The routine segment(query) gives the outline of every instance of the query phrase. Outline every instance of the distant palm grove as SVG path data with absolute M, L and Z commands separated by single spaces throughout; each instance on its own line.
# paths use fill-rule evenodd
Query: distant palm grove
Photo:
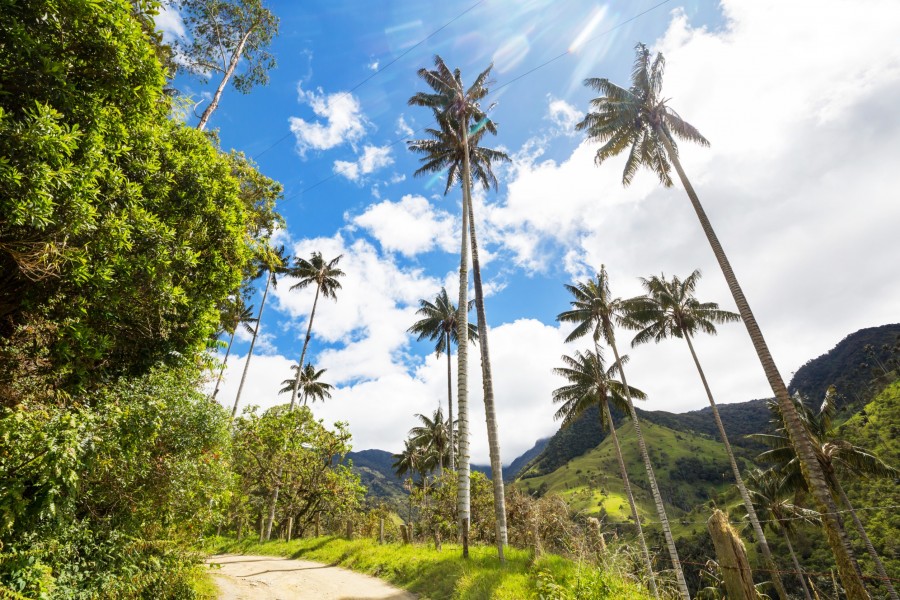
M 713 300 L 701 296 L 701 272 L 686 264 L 682 273 L 636 273 L 644 293 L 623 299 L 603 263 L 578 280 L 559 282 L 570 302 L 556 310 L 570 350 L 545 369 L 558 377 L 558 387 L 546 401 L 555 411 L 560 431 L 508 476 L 499 433 L 517 425 L 499 420 L 497 406 L 514 401 L 495 388 L 488 295 L 479 257 L 482 216 L 474 195 L 498 190 L 497 166 L 510 161 L 486 100 L 492 88 L 492 64 L 466 75 L 438 56 L 417 71 L 419 88 L 403 92 L 425 126 L 405 143 L 421 164 L 411 176 L 444 177 L 443 195 L 458 199 L 458 283 L 427 292 L 406 332 L 446 362 L 446 397 L 435 410 L 413 415 L 414 428 L 392 432 L 400 449 L 382 470 L 356 465 L 348 423 L 327 426 L 312 413 L 317 404 L 333 402 L 338 389 L 317 358 L 323 341 L 314 318 L 342 303 L 342 285 L 357 276 L 341 258 L 282 246 L 285 221 L 275 208 L 283 190 L 240 151 L 227 150 L 209 128 L 222 95 L 267 84 L 279 19 L 258 0 L 182 0 L 178 3 L 194 41 L 169 45 L 155 29 L 156 1 L 35 0 L 4 3 L 0 16 L 0 598 L 201 598 L 203 544 L 213 538 L 269 540 L 335 536 L 426 546 L 470 560 L 476 546 L 489 546 L 499 565 L 508 561 L 509 548 L 574 560 L 583 570 L 614 574 L 647 598 L 897 599 L 900 558 L 897 481 L 900 450 L 900 327 L 888 326 L 844 340 L 842 354 L 809 362 L 786 386 L 722 245 L 681 162 L 679 143 L 711 143 L 670 105 L 663 87 L 665 59 L 638 42 L 628 84 L 592 77 L 583 82 L 596 95 L 574 126 L 595 148 L 596 168 L 622 171 L 622 186 L 646 168 L 666 187 L 682 187 L 707 242 L 733 297 Z M 710 406 L 689 416 L 641 410 L 644 382 L 629 378 L 629 355 L 652 343 L 675 344 L 689 354 Z M 251 362 L 264 346 L 260 325 L 273 293 L 282 286 L 311 294 L 298 351 L 283 374 L 279 398 L 257 398 L 246 383 Z M 745 327 L 773 395 L 770 400 L 723 407 L 716 404 L 716 382 L 728 374 L 710 372 L 694 341 L 723 327 Z M 177 71 L 215 82 L 218 89 L 193 128 L 185 123 L 187 100 L 172 88 Z M 530 573 L 527 588 L 534 598 L 616 597 L 599 584 L 580 597 L 545 571 Z M 471 438 L 484 425 L 490 466 L 472 465 Z M 229 361 L 236 338 L 250 340 L 240 365 Z M 483 402 L 486 424 L 470 422 L 471 402 Z M 480 369 L 481 388 L 469 386 L 473 365 Z M 240 381 L 233 395 L 223 381 Z

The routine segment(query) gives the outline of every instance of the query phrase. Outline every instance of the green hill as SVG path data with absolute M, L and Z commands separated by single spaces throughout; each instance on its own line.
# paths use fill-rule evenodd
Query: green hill
M 883 326 L 861 329 L 847 336 L 827 353 L 809 361 L 797 370 L 789 386 L 791 393 L 798 391 L 815 402 L 821 402 L 828 387 L 833 384 L 841 396 L 840 413 L 843 418 L 847 418 L 865 406 L 884 385 L 885 367 L 900 349 L 900 324 L 888 324 Z
M 642 427 L 663 499 L 672 508 L 671 516 L 675 517 L 716 496 L 730 485 L 730 467 L 722 444 L 713 440 L 687 434 L 647 421 Z M 610 523 L 624 523 L 632 520 L 611 439 L 607 437 L 599 445 L 548 474 L 522 477 L 514 484 L 526 492 L 540 494 L 555 492 L 561 494 L 574 509 L 588 515 L 605 516 Z M 617 432 L 642 519 L 657 521 L 643 464 L 632 424 L 627 421 Z

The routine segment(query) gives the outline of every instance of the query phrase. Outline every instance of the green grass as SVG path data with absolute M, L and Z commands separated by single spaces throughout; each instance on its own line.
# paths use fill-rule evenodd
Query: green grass
M 210 575 L 209 571 L 204 567 L 200 566 L 191 580 L 191 586 L 198 600 L 216 600 L 219 595 L 218 590 Z
M 274 541 L 262 544 L 249 540 L 238 542 L 232 539 L 216 538 L 208 541 L 203 550 L 212 553 L 260 554 L 310 560 L 337 565 L 380 578 L 429 599 L 470 599 L 523 600 L 538 597 L 539 585 L 545 598 L 570 598 L 564 591 L 577 586 L 580 598 L 643 599 L 650 598 L 641 588 L 613 573 L 599 571 L 593 567 L 580 567 L 576 563 L 555 555 L 546 555 L 534 561 L 530 552 L 511 548 L 506 550 L 507 561 L 505 566 L 500 566 L 494 547 L 470 547 L 470 559 L 462 560 L 460 546 L 446 543 L 441 552 L 425 545 L 379 544 L 372 540 L 364 539 L 350 541 L 333 537 L 296 539 L 292 542 Z M 559 589 L 548 594 L 548 589 Z
M 530 493 L 546 483 L 546 491 L 561 494 L 573 510 L 597 517 L 604 508 L 610 522 L 633 522 L 620 474 L 611 437 L 607 437 L 600 445 L 547 475 L 518 480 L 514 485 Z M 642 428 L 660 488 L 679 495 L 694 505 L 702 503 L 727 489 L 731 484 L 732 475 L 728 467 L 721 482 L 700 484 L 684 481 L 673 477 L 678 458 L 695 457 L 727 466 L 727 456 L 722 443 L 708 438 L 675 431 L 666 427 L 642 421 Z M 633 426 L 629 421 L 617 432 L 641 520 L 658 521 Z M 677 536 L 679 527 L 678 520 L 686 512 L 667 503 L 667 510 Z M 685 533 L 694 528 L 686 526 Z

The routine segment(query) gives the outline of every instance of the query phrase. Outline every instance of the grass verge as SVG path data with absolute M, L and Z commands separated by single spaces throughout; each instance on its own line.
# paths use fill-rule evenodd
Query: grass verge
M 640 587 L 612 573 L 601 571 L 592 566 L 578 564 L 555 555 L 545 555 L 535 561 L 528 551 L 508 548 L 506 566 L 499 565 L 494 547 L 470 547 L 470 559 L 462 560 L 460 546 L 446 543 L 442 551 L 424 545 L 380 544 L 368 539 L 348 540 L 332 537 L 297 539 L 291 542 L 275 541 L 261 544 L 251 540 L 237 541 L 226 538 L 209 539 L 203 549 L 210 553 L 258 554 L 310 560 L 337 565 L 380 578 L 429 599 L 479 600 L 572 599 L 644 599 L 649 597 Z

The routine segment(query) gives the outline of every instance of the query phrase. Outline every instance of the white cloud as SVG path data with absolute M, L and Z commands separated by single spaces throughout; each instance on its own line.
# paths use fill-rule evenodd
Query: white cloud
M 900 129 L 891 100 L 900 92 L 900 48 L 893 41 L 900 26 L 900 13 L 888 2 L 871 2 L 863 12 L 851 2 L 741 2 L 729 0 L 722 4 L 728 25 L 714 30 L 695 28 L 678 12 L 658 45 L 668 59 L 664 93 L 678 113 L 698 127 L 713 144 L 707 150 L 683 142 L 680 157 L 728 254 L 785 377 L 856 329 L 895 321 L 900 282 L 882 274 L 895 272 L 896 238 L 892 225 L 900 221 L 900 205 L 892 191 Z M 627 190 L 620 184 L 624 155 L 594 167 L 595 144 L 582 143 L 563 161 L 542 161 L 540 146 L 518 154 L 510 173 L 507 197 L 488 214 L 493 226 L 503 234 L 503 243 L 524 267 L 551 272 L 560 263 L 568 273 L 593 273 L 604 262 L 611 273 L 615 295 L 627 296 L 641 292 L 635 277 L 659 273 L 685 275 L 699 266 L 706 276 L 697 295 L 733 309 L 731 297 L 681 186 L 663 190 L 650 172 L 642 171 Z M 633 383 L 652 394 L 647 407 L 674 410 L 702 407 L 705 401 L 685 349 L 676 340 L 657 347 L 633 350 Z M 771 394 L 742 325 L 722 327 L 719 338 L 698 338 L 697 346 L 720 400 L 730 402 Z
M 338 384 L 329 401 L 312 405 L 313 412 L 329 425 L 337 421 L 349 421 L 355 450 L 375 448 L 399 452 L 409 429 L 414 426 L 416 413 L 431 414 L 440 403 L 446 413 L 447 391 L 447 356 L 438 358 L 432 353 L 413 369 L 387 360 L 378 366 L 371 361 L 375 348 L 357 348 L 351 352 L 324 353 L 316 361 L 317 366 L 325 368 L 327 381 Z M 572 353 L 563 343 L 564 334 L 558 329 L 530 319 L 498 326 L 489 333 L 493 371 L 496 412 L 499 424 L 502 460 L 507 464 L 532 446 L 536 439 L 552 434 L 559 425 L 552 420 L 555 410 L 550 398 L 551 391 L 563 383 L 552 372 L 562 353 Z M 239 410 L 253 403 L 264 408 L 288 402 L 290 397 L 276 393 L 296 360 L 280 356 L 253 356 Z M 473 344 L 469 352 L 468 370 L 469 410 L 472 461 L 481 464 L 489 463 L 479 352 Z M 218 399 L 224 406 L 232 407 L 240 380 L 245 356 L 230 357 Z M 341 373 L 358 365 L 357 358 L 374 369 L 370 377 L 341 381 Z M 457 390 L 457 360 L 454 352 L 451 362 L 453 382 L 454 414 L 458 415 Z M 405 343 L 412 339 L 404 333 Z
M 339 160 L 334 162 L 333 171 L 352 181 L 359 181 L 362 176 L 373 173 L 377 170 L 395 163 L 391 153 L 391 148 L 388 146 L 377 146 L 365 145 L 362 154 L 356 162 L 341 161 Z
M 393 372 L 403 372 L 403 349 L 408 342 L 405 331 L 412 324 L 419 299 L 433 297 L 440 288 L 440 282 L 424 274 L 421 269 L 401 267 L 389 257 L 382 256 L 370 242 L 360 239 L 348 244 L 340 234 L 333 237 L 301 240 L 293 246 L 294 256 L 308 256 L 314 251 L 320 251 L 326 260 L 343 255 L 339 267 L 346 273 L 336 301 L 320 298 L 315 317 L 311 352 L 316 361 L 330 369 L 329 374 L 336 383 L 362 378 L 373 378 Z M 298 332 L 305 332 L 307 318 L 313 303 L 315 288 L 291 292 L 288 288 L 296 282 L 287 277 L 274 293 L 277 309 L 300 321 L 297 325 Z M 322 351 L 321 341 L 334 346 Z
M 426 198 L 416 195 L 406 195 L 398 202 L 385 201 L 370 205 L 363 214 L 353 218 L 353 223 L 365 229 L 376 238 L 384 250 L 391 252 L 398 252 L 409 257 L 438 248 L 448 252 L 453 252 L 458 244 L 458 227 L 449 213 L 434 208 Z
M 298 149 L 302 156 L 309 149 L 326 150 L 345 143 L 353 143 L 361 139 L 365 132 L 367 121 L 360 108 L 359 102 L 352 94 L 345 92 L 327 94 L 320 88 L 314 91 L 306 91 L 298 84 L 298 98 L 301 102 L 309 105 L 316 117 L 326 120 L 307 121 L 299 117 L 290 117 L 290 130 L 295 136 Z
M 167 2 L 163 2 L 158 13 L 154 18 L 156 27 L 163 35 L 163 41 L 168 44 L 172 43 L 177 39 L 185 37 L 186 32 L 184 23 L 180 13 L 176 7 Z
M 366 66 L 371 70 L 374 71 L 378 71 L 379 67 L 379 61 L 376 59 L 370 63 Z
M 398 118 L 395 131 L 399 134 L 408 137 L 412 137 L 415 132 L 406 122 L 403 113 Z
M 551 96 L 548 105 L 548 117 L 561 132 L 567 135 L 576 135 L 575 126 L 583 117 L 583 113 L 574 106 L 561 99 L 556 99 Z

